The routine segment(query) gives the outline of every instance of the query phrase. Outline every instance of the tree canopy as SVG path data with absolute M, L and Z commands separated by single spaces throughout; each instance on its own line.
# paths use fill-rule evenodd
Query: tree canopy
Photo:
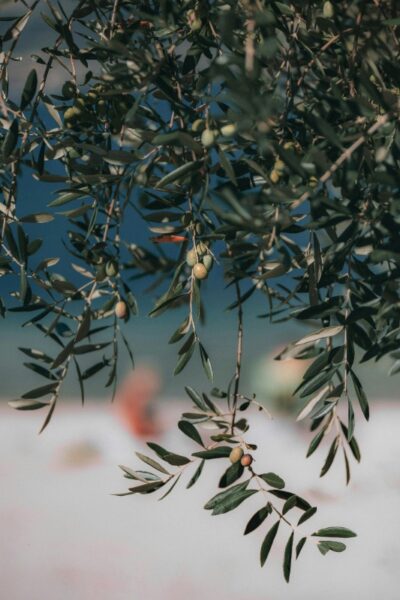
M 213 380 L 212 352 L 204 346 L 198 325 L 206 311 L 201 294 L 212 265 L 236 295 L 228 309 L 237 312 L 237 346 L 231 350 L 237 366 L 226 388 L 200 394 L 188 385 L 186 391 L 193 406 L 177 424 L 197 447 L 189 458 L 149 443 L 157 459 L 138 455 L 153 471 L 122 469 L 129 482 L 128 494 L 171 491 L 185 469 L 197 463 L 187 487 L 196 483 L 209 459 L 220 459 L 223 471 L 219 492 L 204 506 L 216 516 L 234 509 L 251 496 L 259 493 L 261 507 L 246 526 L 246 535 L 266 521 L 270 524 L 261 548 L 261 565 L 265 562 L 280 527 L 288 533 L 283 562 L 284 577 L 289 581 L 294 543 L 296 559 L 309 536 L 299 536 L 297 528 L 317 512 L 306 500 L 287 490 L 279 475 L 254 472 L 246 411 L 262 408 L 251 393 L 240 390 L 243 324 L 247 300 L 256 293 L 265 299 L 264 328 L 287 320 L 300 321 L 311 329 L 276 357 L 312 360 L 295 392 L 304 403 L 298 419 L 308 419 L 313 436 L 306 456 L 319 449 L 326 454 L 320 475 L 325 475 L 339 453 L 343 456 L 347 483 L 352 459 L 361 460 L 355 435 L 355 414 L 369 418 L 368 401 L 357 372 L 357 362 L 392 357 L 392 375 L 400 370 L 399 276 L 400 272 L 399 119 L 399 14 L 397 3 L 387 0 L 273 2 L 265 0 L 85 0 L 65 2 L 20 1 L 13 16 L 1 17 L 0 114 L 1 135 L 0 274 L 14 290 L 0 299 L 0 313 L 26 312 L 26 322 L 54 343 L 54 353 L 22 347 L 29 368 L 47 381 L 10 403 L 15 409 L 46 411 L 43 429 L 50 421 L 68 371 L 75 369 L 83 398 L 87 379 L 106 372 L 106 385 L 115 390 L 120 344 L 134 358 L 123 325 L 138 312 L 134 286 L 144 277 L 159 295 L 150 316 L 167 318 L 171 311 L 184 307 L 185 317 L 169 341 L 177 346 L 176 374 L 197 359 L 209 380 Z M 39 11 L 48 29 L 50 43 L 23 62 L 33 62 L 22 91 L 13 89 L 9 75 L 16 66 L 20 39 L 29 34 L 31 21 Z M 20 210 L 21 177 L 33 177 L 43 186 L 57 183 L 58 189 L 46 212 Z M 54 219 L 63 220 L 65 256 L 55 257 L 34 231 L 38 223 L 50 228 Z M 344 551 L 345 545 L 335 539 L 355 536 L 349 528 L 329 527 L 315 531 L 321 553 Z M 148 228 L 149 243 L 137 244 L 134 227 Z M 204 423 L 216 426 L 210 438 L 201 431 Z M 80 368 L 82 356 L 94 359 L 87 369 Z M 62 82 L 48 85 L 56 71 Z

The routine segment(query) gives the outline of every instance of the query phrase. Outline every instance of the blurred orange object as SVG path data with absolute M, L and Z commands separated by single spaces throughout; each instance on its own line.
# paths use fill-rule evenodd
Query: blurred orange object
M 136 437 L 140 438 L 157 435 L 161 432 L 161 428 L 155 413 L 155 401 L 161 387 L 160 377 L 158 373 L 154 368 L 147 366 L 138 366 L 124 380 L 117 392 L 115 406 L 117 412 L 125 427 Z
M 165 235 L 161 235 L 153 237 L 150 238 L 153 243 L 181 243 L 188 240 L 186 236 L 167 234 Z

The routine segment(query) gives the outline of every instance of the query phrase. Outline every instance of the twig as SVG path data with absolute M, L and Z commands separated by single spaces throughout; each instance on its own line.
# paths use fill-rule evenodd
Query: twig
M 235 281 L 235 287 L 238 306 L 238 320 L 237 339 L 236 362 L 236 366 L 234 382 L 233 403 L 231 430 L 232 436 L 234 432 L 235 422 L 239 392 L 240 379 L 241 373 L 242 354 L 243 344 L 243 312 L 241 300 L 240 286 L 238 281 Z
M 386 124 L 392 115 L 393 114 L 389 112 L 379 116 L 374 124 L 370 126 L 366 133 L 362 135 L 348 148 L 344 150 L 344 151 L 339 157 L 324 173 L 318 180 L 318 184 L 325 183 L 326 183 L 342 164 L 351 157 L 354 152 L 364 143 L 366 142 L 369 136 L 373 134 Z M 312 190 L 308 190 L 292 203 L 292 209 L 296 208 L 309 198 L 313 192 Z M 318 190 L 318 185 L 316 187 Z

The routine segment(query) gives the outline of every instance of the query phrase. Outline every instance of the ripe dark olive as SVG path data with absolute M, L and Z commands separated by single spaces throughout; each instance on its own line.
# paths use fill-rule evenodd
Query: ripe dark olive
M 62 87 L 62 94 L 64 98 L 71 99 L 75 96 L 76 92 L 76 88 L 72 81 L 66 81 Z

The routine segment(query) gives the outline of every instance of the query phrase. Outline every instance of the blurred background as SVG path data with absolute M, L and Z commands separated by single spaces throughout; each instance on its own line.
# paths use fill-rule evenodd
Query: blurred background
M 384 590 L 385 600 L 397 600 L 400 581 L 397 563 L 400 550 L 400 474 L 397 462 L 400 448 L 399 426 L 398 379 L 387 377 L 388 364 L 361 366 L 357 371 L 372 401 L 372 418 L 367 425 L 359 415 L 356 432 L 363 456 L 361 465 L 354 466 L 352 484 L 345 486 L 343 464 L 339 458 L 326 479 L 317 479 L 325 455 L 318 452 L 305 462 L 310 435 L 305 425 L 294 423 L 299 406 L 290 396 L 302 372 L 298 361 L 273 362 L 273 357 L 284 344 L 303 334 L 303 328 L 281 324 L 273 326 L 259 316 L 268 310 L 262 298 L 251 299 L 246 305 L 243 377 L 241 387 L 243 393 L 255 394 L 274 416 L 271 421 L 262 413 L 253 416 L 251 441 L 261 446 L 255 456 L 259 469 L 276 472 L 286 480 L 287 486 L 321 507 L 311 526 L 344 525 L 358 532 L 358 538 L 350 541 L 346 553 L 321 556 L 316 549 L 306 546 L 288 587 L 282 577 L 281 564 L 285 538 L 279 539 L 265 568 L 261 570 L 258 559 L 263 529 L 243 538 L 244 525 L 258 507 L 252 500 L 233 512 L 216 519 L 201 508 L 214 492 L 222 470 L 218 464 L 207 465 L 206 472 L 194 488 L 186 491 L 184 481 L 160 504 L 155 496 L 114 497 L 112 493 L 125 491 L 128 485 L 116 465 L 137 466 L 134 450 L 143 451 L 148 438 L 168 448 L 189 453 L 192 449 L 175 427 L 176 417 L 190 406 L 183 393 L 184 384 L 206 391 L 210 386 L 195 358 L 179 377 L 172 376 L 177 354 L 167 341 L 181 319 L 181 313 L 153 320 L 147 316 L 155 296 L 143 294 L 144 285 L 136 290 L 141 312 L 124 329 L 134 351 L 137 368 L 132 374 L 126 357 L 121 360 L 119 393 L 113 406 L 101 375 L 89 381 L 89 399 L 82 409 L 74 377 L 67 380 L 62 399 L 47 430 L 38 438 L 43 413 L 14 412 L 6 403 L 37 384 L 34 374 L 24 368 L 18 346 L 47 348 L 33 328 L 20 328 L 25 318 L 14 314 L 0 323 L 0 438 L 2 442 L 0 473 L 3 483 L 0 495 L 0 596 L 12 600 L 131 600 L 199 600 L 209 596 L 227 600 L 307 600 L 362 597 L 373 600 Z M 233 300 L 226 295 L 220 269 L 216 265 L 206 285 L 207 322 L 202 335 L 213 364 L 216 386 L 225 388 L 234 371 L 235 316 L 224 309 Z M 18 47 L 22 60 L 12 67 L 10 85 L 18 95 L 32 64 L 29 56 L 51 42 L 49 30 L 43 28 L 39 11 L 27 36 L 23 36 Z M 22 180 L 21 204 L 39 211 L 47 205 L 54 187 L 37 183 L 27 173 Z M 60 217 L 50 228 L 36 224 L 34 233 L 46 235 L 45 256 L 65 256 L 60 239 L 65 222 Z M 141 224 L 128 223 L 136 242 L 143 243 L 149 238 Z M 20 14 L 23 8 L 17 3 L 0 2 L 3 16 Z M 7 280 L 0 278 L 0 295 L 7 296 L 11 289 Z M 49 85 L 58 88 L 60 73 L 55 69 Z

